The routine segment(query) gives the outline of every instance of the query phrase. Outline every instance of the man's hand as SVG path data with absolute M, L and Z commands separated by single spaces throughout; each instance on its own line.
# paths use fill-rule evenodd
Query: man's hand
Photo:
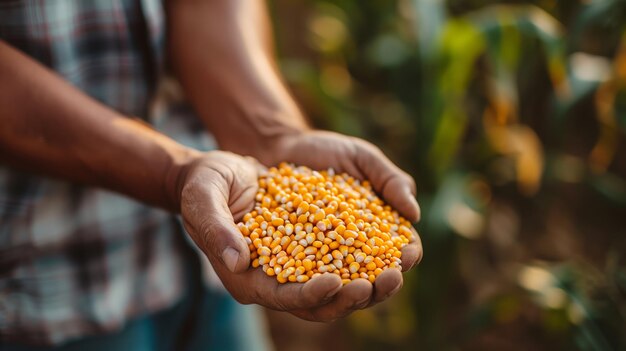
M 362 140 L 327 132 L 307 131 L 306 122 L 279 75 L 273 56 L 270 23 L 264 1 L 224 0 L 220 1 L 168 1 L 169 55 L 189 100 L 223 149 L 255 157 L 268 165 L 286 161 L 319 169 L 331 167 L 355 176 L 369 179 L 378 193 L 393 207 L 411 221 L 419 220 L 419 208 L 415 200 L 415 186 L 411 178 L 391 163 L 376 147 Z M 220 258 L 221 252 L 211 259 L 224 284 L 239 301 L 254 302 L 281 310 L 287 310 L 303 318 L 313 320 L 332 320 L 358 309 L 381 301 L 395 293 L 402 286 L 402 275 L 398 269 L 388 269 L 378 277 L 374 285 L 365 280 L 356 280 L 341 288 L 339 276 L 323 275 L 304 284 L 285 284 L 280 286 L 260 270 L 234 275 L 227 272 Z M 231 238 L 238 238 L 242 251 L 245 246 L 230 217 L 229 226 L 205 224 L 206 228 L 199 228 L 195 235 L 219 235 L 221 229 L 226 227 Z M 406 270 L 412 267 L 423 254 L 419 241 L 402 249 L 402 269 Z M 248 264 L 248 253 L 241 253 L 235 271 L 243 270 Z M 334 293 L 336 288 L 338 292 L 330 299 L 320 300 L 321 292 Z M 209 190 L 205 189 L 197 196 L 209 198 Z
M 341 279 L 337 275 L 327 274 L 315 278 L 304 284 L 297 283 L 279 284 L 276 279 L 268 276 L 260 269 L 249 269 L 250 258 L 249 249 L 235 223 L 235 219 L 239 219 L 253 207 L 257 188 L 258 171 L 263 167 L 254 160 L 226 152 L 216 151 L 204 154 L 186 166 L 181 172 L 180 196 L 181 212 L 185 227 L 198 247 L 206 254 L 225 287 L 237 301 L 246 304 L 255 303 L 277 310 L 286 311 L 310 320 L 323 321 L 332 320 L 348 313 L 354 308 L 364 307 L 370 300 L 371 283 L 355 282 L 342 289 Z
M 369 180 L 377 193 L 381 195 L 390 205 L 411 222 L 417 222 L 420 218 L 420 208 L 415 199 L 416 191 L 416 186 L 412 177 L 397 167 L 374 145 L 364 140 L 326 131 L 307 130 L 295 133 L 290 133 L 278 138 L 267 153 L 269 157 L 264 159 L 270 164 L 276 164 L 282 162 L 291 162 L 297 165 L 303 165 L 319 171 L 330 167 L 339 172 L 345 172 L 354 177 Z
M 249 269 L 249 248 L 235 224 L 235 220 L 240 218 L 253 207 L 257 186 L 258 171 L 261 167 L 255 160 L 238 156 L 227 152 L 210 152 L 190 163 L 181 174 L 181 212 L 185 226 L 194 241 L 208 257 L 224 285 L 236 300 L 242 303 L 255 303 L 274 309 L 288 312 L 305 319 L 317 321 L 329 321 L 346 315 L 357 309 L 363 308 L 375 302 L 382 301 L 400 288 L 402 280 L 400 272 L 394 269 L 387 270 L 379 276 L 374 286 L 366 280 L 360 279 L 342 287 L 341 279 L 333 274 L 325 274 L 315 278 L 304 284 L 298 283 L 279 284 L 276 279 L 268 276 L 260 269 Z M 405 251 L 408 265 L 413 265 L 417 257 L 418 245 L 414 250 Z
M 360 139 L 326 131 L 304 131 L 299 133 L 289 134 L 276 139 L 268 154 L 274 159 L 266 159 L 269 164 L 277 163 L 285 161 L 319 170 L 331 167 L 336 171 L 345 172 L 357 178 L 369 180 L 378 194 L 395 209 L 412 222 L 417 222 L 420 218 L 420 209 L 415 199 L 416 189 L 415 183 L 411 177 L 396 166 L 375 146 L 370 143 Z M 370 300 L 363 305 L 370 305 L 383 301 L 401 288 L 403 280 L 400 271 L 396 269 L 388 269 L 379 276 L 373 285 L 365 280 L 357 284 L 353 281 L 338 293 L 337 299 L 341 298 L 347 288 L 352 288 L 346 293 L 355 294 L 364 297 L 370 294 Z M 402 248 L 402 271 L 406 271 L 412 268 L 422 258 L 422 245 L 416 233 L 417 241 Z M 359 292 L 352 292 L 358 288 L 354 285 L 358 285 Z

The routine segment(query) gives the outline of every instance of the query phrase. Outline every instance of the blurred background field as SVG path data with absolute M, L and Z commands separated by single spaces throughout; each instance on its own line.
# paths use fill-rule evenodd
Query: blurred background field
M 420 266 L 406 275 L 405 287 L 390 301 L 329 325 L 298 321 L 285 314 L 270 312 L 270 323 L 278 350 L 626 350 L 626 21 L 626 1 L 608 0 L 567 1 L 407 0 L 330 1 L 275 0 L 271 3 L 281 68 L 292 90 L 315 126 L 365 138 L 382 148 L 394 161 L 416 178 L 423 217 L 418 227 L 426 253 Z

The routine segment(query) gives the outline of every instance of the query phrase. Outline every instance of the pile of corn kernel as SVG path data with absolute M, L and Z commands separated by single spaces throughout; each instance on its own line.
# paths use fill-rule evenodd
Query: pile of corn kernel
M 320 172 L 283 163 L 276 167 L 270 168 L 267 173 L 260 176 L 255 208 L 237 224 L 251 250 L 252 267 L 261 267 L 268 276 L 275 276 L 279 283 L 294 282 L 303 283 L 321 274 L 332 273 L 340 276 L 344 285 L 359 277 L 373 282 L 386 268 L 399 268 L 401 263 L 401 248 L 416 238 L 410 223 L 376 196 L 368 181 L 360 181 L 346 174 L 337 174 L 331 169 Z

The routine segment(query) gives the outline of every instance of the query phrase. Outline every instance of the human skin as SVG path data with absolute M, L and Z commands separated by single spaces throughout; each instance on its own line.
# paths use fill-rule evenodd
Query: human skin
M 185 147 L 136 120 L 128 118 L 90 98 L 67 83 L 57 75 L 0 40 L 0 162 L 12 167 L 69 181 L 113 190 L 149 204 L 181 214 L 186 228 L 197 245 L 208 257 L 226 287 L 237 300 L 243 303 L 257 303 L 311 320 L 328 321 L 381 301 L 395 293 L 403 285 L 400 270 L 388 269 L 373 284 L 361 279 L 342 287 L 339 277 L 325 274 L 304 284 L 279 284 L 259 270 L 249 269 L 249 252 L 234 222 L 253 206 L 257 175 L 262 167 L 254 158 L 266 165 L 287 161 L 316 168 L 332 167 L 359 177 L 368 178 L 383 197 L 409 219 L 415 221 L 419 220 L 419 208 L 414 198 L 415 186 L 411 178 L 396 167 L 374 146 L 361 140 L 333 133 L 310 130 L 277 73 L 272 59 L 267 16 L 259 1 L 177 1 L 168 3 L 169 54 L 189 99 L 223 150 L 203 153 Z M 403 271 L 411 267 L 422 257 L 419 241 L 403 249 Z
M 169 57 L 187 95 L 199 115 L 216 138 L 221 148 L 256 158 L 265 165 L 273 165 L 285 161 L 318 169 L 334 168 L 360 178 L 369 179 L 374 188 L 389 203 L 411 221 L 419 221 L 419 207 L 415 199 L 415 184 L 412 178 L 390 162 L 377 147 L 363 140 L 334 133 L 311 130 L 281 79 L 273 55 L 271 32 L 264 2 L 243 0 L 178 0 L 167 3 Z M 279 284 L 259 270 L 247 270 L 249 259 L 247 246 L 231 223 L 225 228 L 203 228 L 186 221 L 185 226 L 201 248 L 214 245 L 206 245 L 203 238 L 219 236 L 233 238 L 227 245 L 236 249 L 238 257 L 235 270 L 238 274 L 231 274 L 216 252 L 205 251 L 225 286 L 238 301 L 245 303 L 258 303 L 271 308 L 286 311 L 305 319 L 327 321 L 346 315 L 357 309 L 380 302 L 397 292 L 403 284 L 400 270 L 390 269 L 381 274 L 373 284 L 363 279 L 356 280 L 342 288 L 339 276 L 325 275 L 304 284 Z M 421 258 L 422 248 L 419 240 L 403 249 L 402 270 L 408 270 Z M 186 191 L 195 194 L 194 203 L 211 196 L 210 191 L 202 190 L 203 182 L 194 182 L 193 190 Z M 182 213 L 193 219 L 198 208 L 183 201 Z M 241 194 L 247 197 L 242 203 L 253 202 L 253 190 Z M 335 293 L 332 298 L 324 298 L 326 293 Z M 256 188 L 251 182 L 248 189 Z

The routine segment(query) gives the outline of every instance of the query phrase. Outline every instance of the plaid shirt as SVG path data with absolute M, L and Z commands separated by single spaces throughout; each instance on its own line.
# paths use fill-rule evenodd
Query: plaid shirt
M 109 192 L 22 173 L 0 165 L 0 339 L 37 344 L 57 344 L 72 338 L 114 330 L 134 316 L 170 306 L 181 297 L 183 281 L 183 234 L 179 223 L 172 215 Z M 161 113 L 151 113 L 156 80 L 162 68 L 164 40 L 164 14 L 160 0 L 49 0 L 0 0 L 0 38 L 47 66 L 85 93 L 126 115 L 138 116 L 165 133 L 193 147 L 208 148 L 199 122 L 185 110 L 159 104 Z

